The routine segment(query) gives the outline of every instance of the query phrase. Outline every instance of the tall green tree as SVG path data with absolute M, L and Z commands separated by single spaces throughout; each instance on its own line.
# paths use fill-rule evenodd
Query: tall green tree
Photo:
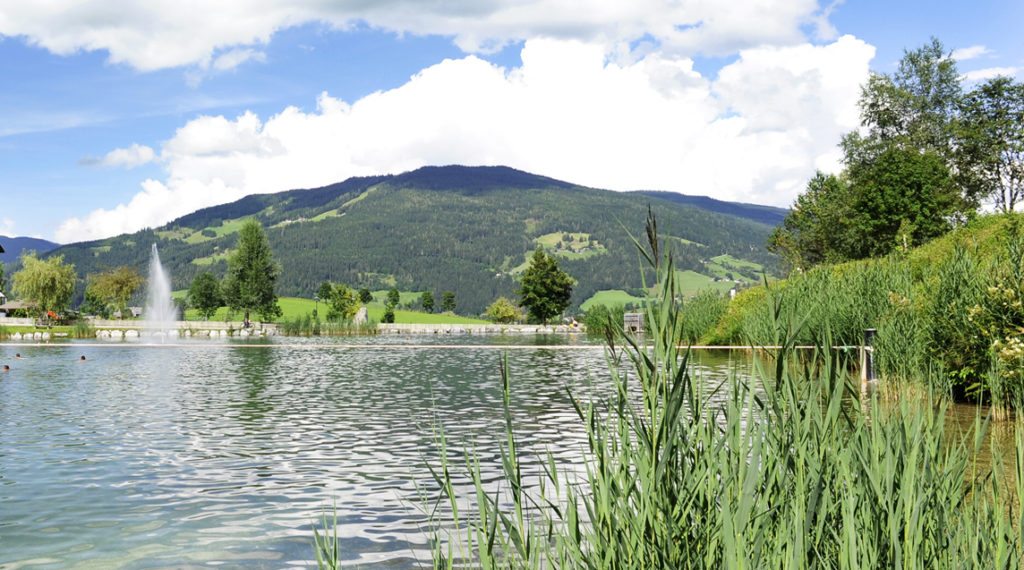
M 531 258 L 529 267 L 523 272 L 519 291 L 520 305 L 526 308 L 531 319 L 545 324 L 552 318 L 562 314 L 569 305 L 574 283 L 571 277 L 559 268 L 555 258 L 545 253 L 543 247 L 538 247 Z
M 1007 212 L 1013 211 L 1017 203 L 1024 199 L 1024 83 L 1016 83 L 1008 77 L 997 77 L 984 82 L 965 96 L 960 103 L 960 119 L 958 123 L 957 178 L 971 195 L 992 198 L 997 207 Z
M 120 314 L 123 318 L 126 313 L 128 304 L 131 298 L 144 282 L 143 278 L 136 269 L 126 266 L 121 266 L 89 277 L 86 292 L 96 299 L 110 307 L 114 312 Z
M 400 293 L 397 288 L 393 287 L 387 292 L 385 304 L 393 307 L 397 307 L 400 303 Z
M 821 263 L 840 261 L 847 257 L 847 244 L 843 243 L 849 232 L 849 214 L 852 201 L 852 195 L 849 183 L 837 176 L 818 172 L 808 183 L 806 191 L 799 196 L 781 226 L 775 229 L 768 241 L 768 250 L 781 255 L 792 269 L 805 269 Z
M 240 228 L 236 249 L 228 259 L 228 270 L 222 288 L 227 305 L 233 310 L 244 312 L 245 320 L 248 321 L 251 312 L 258 313 L 263 321 L 270 321 L 282 314 L 275 291 L 276 281 L 280 274 L 280 267 L 275 260 L 266 235 L 261 225 L 255 220 L 249 219 Z
M 882 143 L 894 142 L 924 151 L 932 151 L 947 159 L 951 158 L 954 136 L 957 105 L 962 92 L 961 79 L 956 63 L 939 39 L 932 38 L 928 43 L 914 50 L 905 51 L 894 74 L 872 73 L 862 91 L 859 104 L 861 123 L 868 131 L 868 149 Z
M 456 294 L 452 291 L 444 291 L 442 295 L 440 307 L 442 312 L 455 312 L 457 306 L 456 301 Z
M 0 262 L 0 292 L 7 291 L 7 286 L 5 268 L 3 262 Z
M 848 173 L 851 186 L 852 200 L 849 211 L 849 226 L 856 234 L 846 236 L 846 256 L 853 259 L 885 255 L 896 249 L 914 247 L 943 234 L 951 229 L 951 221 L 965 208 L 960 194 L 943 159 L 937 153 L 894 147 L 883 152 L 872 162 L 851 167 Z
M 426 291 L 421 294 L 420 302 L 423 310 L 429 313 L 432 313 L 434 309 L 434 299 L 432 291 Z
M 196 276 L 191 283 L 188 293 L 188 301 L 190 306 L 196 309 L 205 320 L 209 320 L 223 304 L 223 298 L 220 284 L 217 279 L 212 273 L 204 271 Z
M 64 263 L 62 254 L 42 260 L 38 258 L 34 251 L 21 255 L 21 268 L 13 277 L 13 292 L 17 297 L 33 306 L 33 312 L 40 318 L 47 318 L 50 312 L 59 314 L 69 307 L 77 278 L 74 265 Z

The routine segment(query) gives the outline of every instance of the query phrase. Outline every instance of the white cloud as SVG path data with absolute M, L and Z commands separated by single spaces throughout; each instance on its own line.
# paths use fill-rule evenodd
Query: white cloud
M 975 45 L 967 47 L 955 49 L 951 55 L 954 60 L 961 61 L 966 61 L 987 55 L 988 55 L 992 52 L 985 45 Z
M 0 218 L 0 235 L 8 236 L 9 237 L 14 236 L 14 231 L 15 223 L 12 219 L 4 217 L 6 218 Z
M 96 161 L 95 164 L 108 167 L 135 168 L 147 164 L 157 159 L 154 151 L 151 147 L 134 143 L 130 147 L 115 149 L 109 152 L 102 158 Z
M 124 63 L 141 70 L 208 64 L 230 67 L 259 58 L 259 51 L 251 48 L 266 44 L 276 32 L 294 26 L 316 22 L 341 30 L 361 23 L 392 32 L 452 36 L 459 47 L 471 53 L 490 51 L 510 42 L 540 37 L 570 39 L 609 44 L 632 41 L 648 35 L 677 53 L 729 54 L 743 48 L 794 43 L 804 40 L 802 27 L 811 25 L 828 36 L 828 9 L 820 10 L 816 0 L 637 0 L 612 2 L 607 0 L 463 0 L 440 2 L 418 2 L 410 0 L 337 0 L 263 0 L 256 5 L 247 0 L 149 0 L 51 0 L 46 2 L 0 0 L 0 36 L 18 37 L 57 54 L 104 50 L 113 63 Z
M 963 75 L 966 82 L 980 82 L 1000 76 L 1014 77 L 1018 75 L 1024 68 L 1016 67 L 993 67 L 969 71 Z
M 165 181 L 147 180 L 131 202 L 66 221 L 55 235 L 62 242 L 99 238 L 161 224 L 199 208 L 232 201 L 244 195 L 329 184 L 351 176 L 399 172 L 430 164 L 502 164 L 586 185 L 615 189 L 666 189 L 727 199 L 788 205 L 816 168 L 835 169 L 839 134 L 857 127 L 856 101 L 875 49 L 854 37 L 845 36 L 825 46 L 762 47 L 745 50 L 712 81 L 694 71 L 690 58 L 653 53 L 630 63 L 610 62 L 601 44 L 548 39 L 525 42 L 521 67 L 506 70 L 472 56 L 442 62 L 427 68 L 396 89 L 374 93 L 350 104 L 322 93 L 314 111 L 290 107 L 264 120 L 248 111 L 235 119 L 207 115 L 187 122 L 163 145 L 160 158 L 168 172 Z

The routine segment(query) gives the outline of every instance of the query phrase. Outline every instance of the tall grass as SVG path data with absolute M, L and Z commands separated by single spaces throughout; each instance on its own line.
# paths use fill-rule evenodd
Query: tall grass
M 308 314 L 280 322 L 279 329 L 282 334 L 288 336 L 338 336 L 371 335 L 377 333 L 377 324 L 372 321 L 366 323 L 358 324 L 351 321 L 321 321 Z
M 96 329 L 87 321 L 81 320 L 77 320 L 74 324 L 71 331 L 71 336 L 76 339 L 91 339 L 96 337 Z
M 822 329 L 807 331 L 807 318 L 781 296 L 773 298 L 764 333 L 781 346 L 768 365 L 756 365 L 751 379 L 731 378 L 725 404 L 713 404 L 688 371 L 688 351 L 677 344 L 685 326 L 682 312 L 670 293 L 674 292 L 672 258 L 660 256 L 654 239 L 643 254 L 658 273 L 660 300 L 645 307 L 649 346 L 642 346 L 627 336 L 608 340 L 624 344 L 626 359 L 608 359 L 615 390 L 605 402 L 573 402 L 588 437 L 582 467 L 560 465 L 552 457 L 538 458 L 544 475 L 526 478 L 510 404 L 515 392 L 507 366 L 503 368 L 505 440 L 500 449 L 501 475 L 497 483 L 483 475 L 477 455 L 467 452 L 461 465 L 451 462 L 444 435 L 439 436 L 440 458 L 433 471 L 446 514 L 434 524 L 434 568 L 798 568 L 1019 568 L 1024 554 L 1020 503 L 1024 493 L 1024 425 L 1017 424 L 1016 453 L 1009 467 L 996 456 L 991 472 L 982 472 L 975 461 L 986 442 L 987 421 L 978 416 L 971 436 L 947 432 L 942 405 L 904 401 L 883 409 L 874 397 L 859 406 L 843 354 L 830 349 L 836 334 L 824 315 Z M 457 486 L 455 470 L 466 470 L 473 486 L 469 509 Z M 792 346 L 810 337 L 819 341 L 819 348 L 798 359 Z M 878 288 L 868 277 L 850 287 Z M 1005 487 L 1006 471 L 1013 470 L 1016 484 Z

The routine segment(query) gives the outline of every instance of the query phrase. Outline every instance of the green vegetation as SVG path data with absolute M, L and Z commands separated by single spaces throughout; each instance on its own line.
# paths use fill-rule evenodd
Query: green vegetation
M 442 312 L 454 313 L 457 307 L 455 291 L 443 291 L 441 297 L 441 303 L 440 307 Z
M 281 269 L 274 259 L 269 243 L 260 223 L 254 220 L 249 220 L 240 226 L 237 248 L 229 259 L 228 273 L 222 286 L 222 292 L 225 302 L 232 310 L 244 312 L 244 321 L 249 322 L 250 312 L 257 312 L 264 321 L 270 321 L 282 315 L 282 311 L 278 303 L 275 288 Z
M 76 282 L 76 273 L 73 265 L 65 263 L 62 255 L 51 256 L 46 259 L 39 259 L 34 252 L 27 252 L 20 258 L 21 269 L 13 275 L 13 292 L 18 298 L 32 305 L 31 311 L 39 318 L 48 320 L 62 313 L 69 308 Z
M 636 297 L 622 290 L 606 290 L 604 291 L 599 291 L 582 303 L 580 308 L 585 312 L 589 312 L 591 308 L 598 306 L 615 307 L 613 306 L 632 307 L 640 307 L 645 298 Z
M 195 258 L 190 262 L 194 265 L 202 267 L 208 267 L 222 261 L 227 261 L 232 253 L 232 250 L 225 250 L 221 251 L 218 251 L 209 255 Z
M 109 271 L 89 276 L 86 292 L 87 297 L 94 299 L 105 306 L 108 312 L 117 312 L 122 318 L 126 316 L 128 304 L 131 298 L 143 284 L 144 280 L 134 268 L 123 266 Z
M 205 320 L 209 320 L 224 303 L 223 296 L 221 292 L 221 285 L 213 274 L 208 272 L 202 272 L 194 279 L 189 289 L 187 297 L 189 307 L 193 308 Z
M 965 94 L 955 61 L 935 39 L 921 48 L 905 53 L 894 74 L 872 74 L 859 101 L 862 131 L 848 133 L 842 140 L 845 170 L 837 175 L 819 174 L 812 178 L 780 228 L 770 238 L 769 249 L 782 255 L 793 268 L 806 269 L 818 264 L 882 256 L 914 247 L 942 235 L 976 214 L 981 201 L 990 200 L 1008 212 L 1024 192 L 1024 86 L 1006 78 L 991 79 Z
M 969 434 L 946 430 L 943 406 L 906 400 L 883 409 L 876 396 L 850 406 L 859 397 L 843 353 L 832 350 L 828 327 L 810 334 L 825 341 L 800 357 L 793 348 L 804 328 L 802 308 L 780 305 L 770 324 L 782 349 L 771 353 L 767 366 L 755 361 L 752 380 L 728 379 L 724 400 L 710 400 L 703 384 L 691 376 L 687 350 L 676 343 L 687 318 L 675 300 L 674 266 L 667 258 L 660 262 L 656 301 L 645 308 L 651 347 L 639 347 L 631 337 L 616 337 L 616 346 L 625 346 L 623 360 L 608 359 L 615 389 L 608 399 L 574 403 L 587 436 L 583 469 L 561 465 L 551 456 L 539 458 L 543 471 L 528 478 L 523 467 L 524 455 L 509 404 L 515 395 L 514 372 L 503 366 L 505 437 L 500 449 L 501 467 L 497 483 L 493 473 L 484 473 L 475 451 L 458 452 L 440 431 L 436 464 L 430 465 L 440 494 L 433 508 L 434 568 L 806 568 L 1017 568 L 1023 556 L 1024 424 L 1018 422 L 1014 458 L 993 457 L 990 469 L 978 461 L 986 444 L 987 423 L 980 414 Z M 653 266 L 659 260 L 656 246 L 644 251 Z M 326 556 L 320 567 L 336 567 L 337 557 Z M 333 551 L 318 534 L 317 551 Z
M 533 241 L 542 246 L 551 255 L 566 259 L 584 259 L 600 254 L 607 253 L 607 249 L 597 241 L 592 239 L 590 233 L 574 232 L 553 232 L 536 237 Z
M 534 251 L 537 239 L 554 234 L 570 236 L 564 256 L 554 252 L 562 268 L 578 280 L 570 304 L 578 304 L 601 290 L 639 291 L 642 286 L 635 253 L 623 237 L 621 227 L 641 227 L 649 204 L 659 214 L 665 235 L 671 235 L 679 267 L 712 276 L 704 261 L 723 254 L 764 265 L 771 274 L 776 262 L 763 246 L 772 226 L 743 217 L 742 208 L 733 215 L 670 200 L 671 196 L 654 196 L 589 189 L 503 167 L 453 167 L 425 168 L 396 176 L 354 178 L 323 188 L 248 196 L 238 201 L 189 214 L 161 228 L 93 242 L 65 246 L 57 250 L 84 276 L 127 264 L 145 273 L 151 244 L 157 243 L 175 289 L 187 289 L 196 275 L 208 270 L 220 279 L 227 274 L 226 250 L 234 249 L 243 221 L 254 218 L 267 228 L 267 237 L 282 270 L 277 280 L 278 295 L 311 298 L 324 279 L 372 291 L 394 287 L 402 291 L 433 292 L 437 311 L 442 290 L 454 291 L 461 314 L 478 315 L 498 296 L 515 297 L 519 275 L 511 270 Z M 78 289 L 76 301 L 83 297 L 84 288 Z
M 505 297 L 499 297 L 489 306 L 485 312 L 486 317 L 490 320 L 499 323 L 507 324 L 523 320 L 523 315 L 521 310 L 509 299 Z
M 574 283 L 571 276 L 560 269 L 554 257 L 544 252 L 544 247 L 538 247 L 533 254 L 530 265 L 522 275 L 519 293 L 521 306 L 525 308 L 531 320 L 545 324 L 552 318 L 559 316 L 568 308 Z

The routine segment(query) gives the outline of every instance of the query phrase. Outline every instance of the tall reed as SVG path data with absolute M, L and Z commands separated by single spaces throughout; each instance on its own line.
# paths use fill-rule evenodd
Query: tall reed
M 997 458 L 991 472 L 980 471 L 975 460 L 986 442 L 987 421 L 978 415 L 971 437 L 946 431 L 942 405 L 904 401 L 885 409 L 873 397 L 859 405 L 843 354 L 830 349 L 836 338 L 830 326 L 807 332 L 807 317 L 777 296 L 770 307 L 772 321 L 764 330 L 780 348 L 766 365 L 755 364 L 751 378 L 731 377 L 726 404 L 711 404 L 704 387 L 690 376 L 687 350 L 678 346 L 684 323 L 674 292 L 672 260 L 659 254 L 656 238 L 640 250 L 659 276 L 660 300 L 645 307 L 648 346 L 626 335 L 608 339 L 625 347 L 625 360 L 608 359 L 615 391 L 603 402 L 573 402 L 589 440 L 580 466 L 559 465 L 552 457 L 536 458 L 544 470 L 540 477 L 526 477 L 510 405 L 515 390 L 507 367 L 503 367 L 505 440 L 500 449 L 501 473 L 498 483 L 483 475 L 478 456 L 469 451 L 460 465 L 451 463 L 443 431 L 439 439 L 440 457 L 433 471 L 446 512 L 434 525 L 434 567 L 523 568 L 1019 568 L 1023 557 L 1020 502 L 1024 494 L 1024 441 L 1019 423 L 1011 468 L 1017 477 L 1014 487 L 1003 484 L 1006 466 Z M 819 340 L 818 349 L 799 359 L 793 347 L 807 337 Z M 474 487 L 467 498 L 459 489 L 455 470 L 465 470 Z M 650 219 L 648 236 L 656 236 L 654 219 Z

